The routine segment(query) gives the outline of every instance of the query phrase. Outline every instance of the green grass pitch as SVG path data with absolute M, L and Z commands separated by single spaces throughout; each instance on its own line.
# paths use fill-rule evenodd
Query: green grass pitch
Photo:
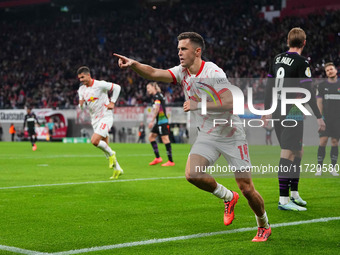
M 242 194 L 235 208 L 235 219 L 232 225 L 227 227 L 223 225 L 223 203 L 212 195 L 198 189 L 184 179 L 184 167 L 190 149 L 189 145 L 173 144 L 174 167 L 149 166 L 148 163 L 154 158 L 150 144 L 111 144 L 125 173 L 116 181 L 108 180 L 112 173 L 102 152 L 89 144 L 37 143 L 38 151 L 32 152 L 30 143 L 26 142 L 17 143 L 1 142 L 0 147 L 0 255 L 25 254 L 36 254 L 33 252 L 68 254 L 73 250 L 85 249 L 82 254 L 226 254 L 339 254 L 340 246 L 340 219 L 331 221 L 276 227 L 272 229 L 272 235 L 266 243 L 252 243 L 251 239 L 255 236 L 256 230 L 246 231 L 241 229 L 257 227 L 254 215 Z M 277 210 L 278 194 L 278 183 L 275 173 L 266 177 L 260 174 L 253 174 L 255 186 L 264 198 L 267 213 L 271 224 L 295 222 L 340 216 L 340 178 L 326 173 L 320 178 L 315 178 L 313 174 L 303 172 L 299 187 L 300 195 L 309 203 L 307 212 L 291 212 Z M 276 165 L 279 160 L 279 148 L 274 146 L 250 146 L 250 154 L 253 165 L 268 164 Z M 104 250 L 100 247 L 162 238 L 175 238 L 161 243 L 148 244 Z M 317 147 L 306 147 L 302 164 L 315 163 Z M 228 230 L 241 230 L 235 233 L 228 233 L 178 240 L 177 237 L 206 233 L 212 233 Z M 230 189 L 239 191 L 233 177 L 220 177 L 216 179 Z M 167 159 L 164 146 L 160 143 L 159 148 L 163 160 Z M 7 250 L 3 247 L 15 247 L 23 249 L 16 252 Z M 89 252 L 91 247 L 99 247 L 96 251 Z M 325 163 L 329 161 L 328 150 Z

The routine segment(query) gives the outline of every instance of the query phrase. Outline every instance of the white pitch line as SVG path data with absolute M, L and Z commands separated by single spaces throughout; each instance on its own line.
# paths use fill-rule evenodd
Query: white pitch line
M 167 238 L 157 239 L 153 239 L 142 241 L 124 243 L 111 245 L 101 246 L 81 249 L 75 250 L 66 251 L 62 252 L 50 253 L 50 255 L 68 255 L 75 254 L 92 252 L 97 251 L 110 250 L 120 248 L 139 246 L 175 241 L 193 239 L 218 235 L 230 234 L 234 233 L 238 233 L 257 230 L 257 227 L 251 227 L 249 228 L 242 228 L 224 231 L 215 232 L 207 233 L 202 233 L 184 236 L 180 236 Z M 326 222 L 331 221 L 340 220 L 340 217 L 330 217 L 328 218 L 322 218 L 310 220 L 283 223 L 273 224 L 272 223 L 271 228 L 275 228 L 282 227 L 298 225 L 314 223 Z
M 27 156 L 23 156 L 17 157 L 19 156 L 13 156 L 13 154 L 10 154 L 6 155 L 2 155 L 0 156 L 0 160 L 17 159 L 41 159 L 60 158 L 102 158 L 105 156 L 103 155 L 98 155 L 94 154 L 84 155 L 77 154 L 71 155 L 73 154 L 61 155 L 45 155 Z M 151 156 L 154 154 L 119 154 L 119 158 L 132 157 L 138 157 Z
M 7 251 L 15 253 L 23 254 L 28 255 L 46 255 L 50 253 L 44 253 L 36 251 L 28 250 L 15 247 L 10 246 L 0 245 L 0 250 Z
M 26 188 L 45 187 L 59 186 L 74 185 L 92 184 L 103 183 L 112 183 L 140 181 L 162 180 L 169 179 L 180 179 L 185 177 L 183 176 L 177 176 L 173 177 L 164 177 L 146 178 L 126 179 L 113 180 L 107 181 L 95 181 L 81 182 L 65 183 L 45 184 L 30 185 L 22 186 L 14 186 L 4 187 L 0 187 L 0 190 L 15 189 Z
M 179 179 L 186 178 L 183 176 L 177 176 L 173 177 L 164 177 L 144 178 L 128 179 L 124 179 L 105 181 L 93 181 L 83 182 L 65 183 L 45 184 L 28 185 L 22 186 L 14 186 L 4 187 L 0 187 L 0 190 L 15 189 L 26 188 L 45 187 L 59 186 L 76 185 L 92 184 L 103 183 L 112 183 L 140 181 L 160 180 L 173 179 Z M 233 174 L 226 174 L 222 175 L 214 175 L 214 177 L 220 177 L 233 176 Z
M 86 248 L 75 250 L 65 251 L 53 253 L 47 253 L 29 250 L 19 248 L 10 246 L 0 245 L 0 250 L 13 252 L 16 253 L 28 255 L 67 255 L 83 253 L 87 253 L 97 251 L 111 250 L 119 248 L 125 248 L 130 247 L 147 245 L 161 243 L 184 240 L 200 238 L 213 236 L 217 235 L 221 235 L 244 232 L 253 231 L 257 230 L 257 227 L 252 227 L 248 228 L 242 228 L 224 231 L 213 232 L 207 233 L 202 233 L 184 236 L 180 236 L 167 238 L 157 239 L 153 239 L 142 241 L 124 243 L 112 245 L 100 246 L 96 247 Z M 305 224 L 325 222 L 340 220 L 340 217 L 330 217 L 326 218 L 322 218 L 303 221 L 289 222 L 283 223 L 271 224 L 271 228 L 275 228 L 282 227 L 300 225 Z

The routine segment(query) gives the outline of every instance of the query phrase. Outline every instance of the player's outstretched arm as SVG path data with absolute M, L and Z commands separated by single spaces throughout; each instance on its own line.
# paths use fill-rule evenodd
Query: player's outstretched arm
M 119 67 L 123 69 L 130 68 L 134 71 L 139 75 L 144 78 L 151 80 L 163 82 L 170 83 L 174 80 L 173 79 L 169 71 L 167 70 L 154 68 L 154 67 L 144 64 L 141 63 L 137 61 L 115 53 L 113 55 L 117 57 L 118 59 L 118 63 Z

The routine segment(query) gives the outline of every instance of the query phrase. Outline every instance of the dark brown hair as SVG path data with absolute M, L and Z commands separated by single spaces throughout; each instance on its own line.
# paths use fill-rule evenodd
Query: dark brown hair
M 79 69 L 78 67 L 77 74 L 85 73 L 86 74 L 90 74 L 90 70 L 89 67 L 85 66 L 81 66 Z
M 189 39 L 192 43 L 196 44 L 201 48 L 202 52 L 205 50 L 205 44 L 204 40 L 202 36 L 195 32 L 184 32 L 177 36 L 178 41 L 186 39 Z

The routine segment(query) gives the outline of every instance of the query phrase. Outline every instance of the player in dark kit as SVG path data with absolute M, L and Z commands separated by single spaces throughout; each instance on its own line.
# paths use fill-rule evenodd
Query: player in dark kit
M 35 114 L 33 113 L 31 108 L 27 108 L 27 114 L 25 115 L 23 128 L 25 131 L 26 123 L 27 125 L 27 129 L 30 139 L 32 145 L 32 149 L 34 152 L 37 148 L 36 144 L 37 138 L 35 130 L 35 126 L 36 122 L 40 127 L 40 124 Z
M 156 140 L 157 136 L 160 136 L 166 148 L 168 157 L 168 161 L 161 166 L 173 166 L 176 164 L 173 162 L 172 155 L 171 144 L 169 138 L 169 128 L 168 119 L 166 114 L 165 101 L 160 89 L 156 82 L 152 82 L 147 85 L 147 93 L 153 96 L 153 117 L 149 125 L 149 129 L 151 129 L 151 134 L 150 132 L 149 140 L 151 144 L 154 151 L 156 157 L 153 161 L 148 164 L 150 165 L 154 165 L 158 164 L 162 162 L 162 158 L 160 157 Z M 156 119 L 156 124 L 155 122 Z
M 339 111 L 340 107 L 340 82 L 337 77 L 337 70 L 334 64 L 330 62 L 325 64 L 325 68 L 326 76 L 329 78 L 318 86 L 317 95 L 317 102 L 319 109 L 322 114 L 326 124 L 326 129 L 324 132 L 320 132 L 320 141 L 318 151 L 318 167 L 317 171 L 315 175 L 320 176 L 323 170 L 328 170 L 334 176 L 339 176 L 339 168 L 336 169 L 336 167 L 338 156 L 338 149 L 340 134 L 340 115 Z M 331 137 L 331 149 L 330 153 L 331 161 L 332 166 L 324 166 L 323 161 L 325 157 L 326 149 L 327 142 L 329 137 Z
M 309 104 L 317 118 L 319 127 L 319 131 L 325 129 L 325 125 L 316 103 L 315 93 L 312 90 L 312 84 L 311 73 L 309 63 L 301 54 L 306 43 L 306 33 L 300 28 L 294 28 L 289 32 L 287 41 L 289 50 L 276 56 L 273 61 L 268 75 L 269 79 L 266 87 L 265 104 L 265 109 L 269 109 L 272 103 L 272 89 L 275 87 L 278 91 L 278 106 L 273 115 L 273 119 L 281 119 L 273 124 L 281 149 L 278 178 L 279 178 L 279 184 L 280 196 L 278 209 L 282 210 L 303 211 L 308 210 L 304 207 L 307 203 L 299 196 L 298 187 L 300 172 L 300 166 L 302 154 L 303 123 L 304 115 L 296 105 L 287 105 L 285 115 L 281 115 L 281 89 L 289 87 L 304 88 L 310 91 L 311 97 Z M 300 98 L 300 93 L 288 93 L 287 99 Z M 291 201 L 289 201 L 289 187 L 291 190 Z M 285 126 L 281 125 L 281 120 L 285 120 Z M 264 116 L 264 121 L 268 117 L 272 116 Z

